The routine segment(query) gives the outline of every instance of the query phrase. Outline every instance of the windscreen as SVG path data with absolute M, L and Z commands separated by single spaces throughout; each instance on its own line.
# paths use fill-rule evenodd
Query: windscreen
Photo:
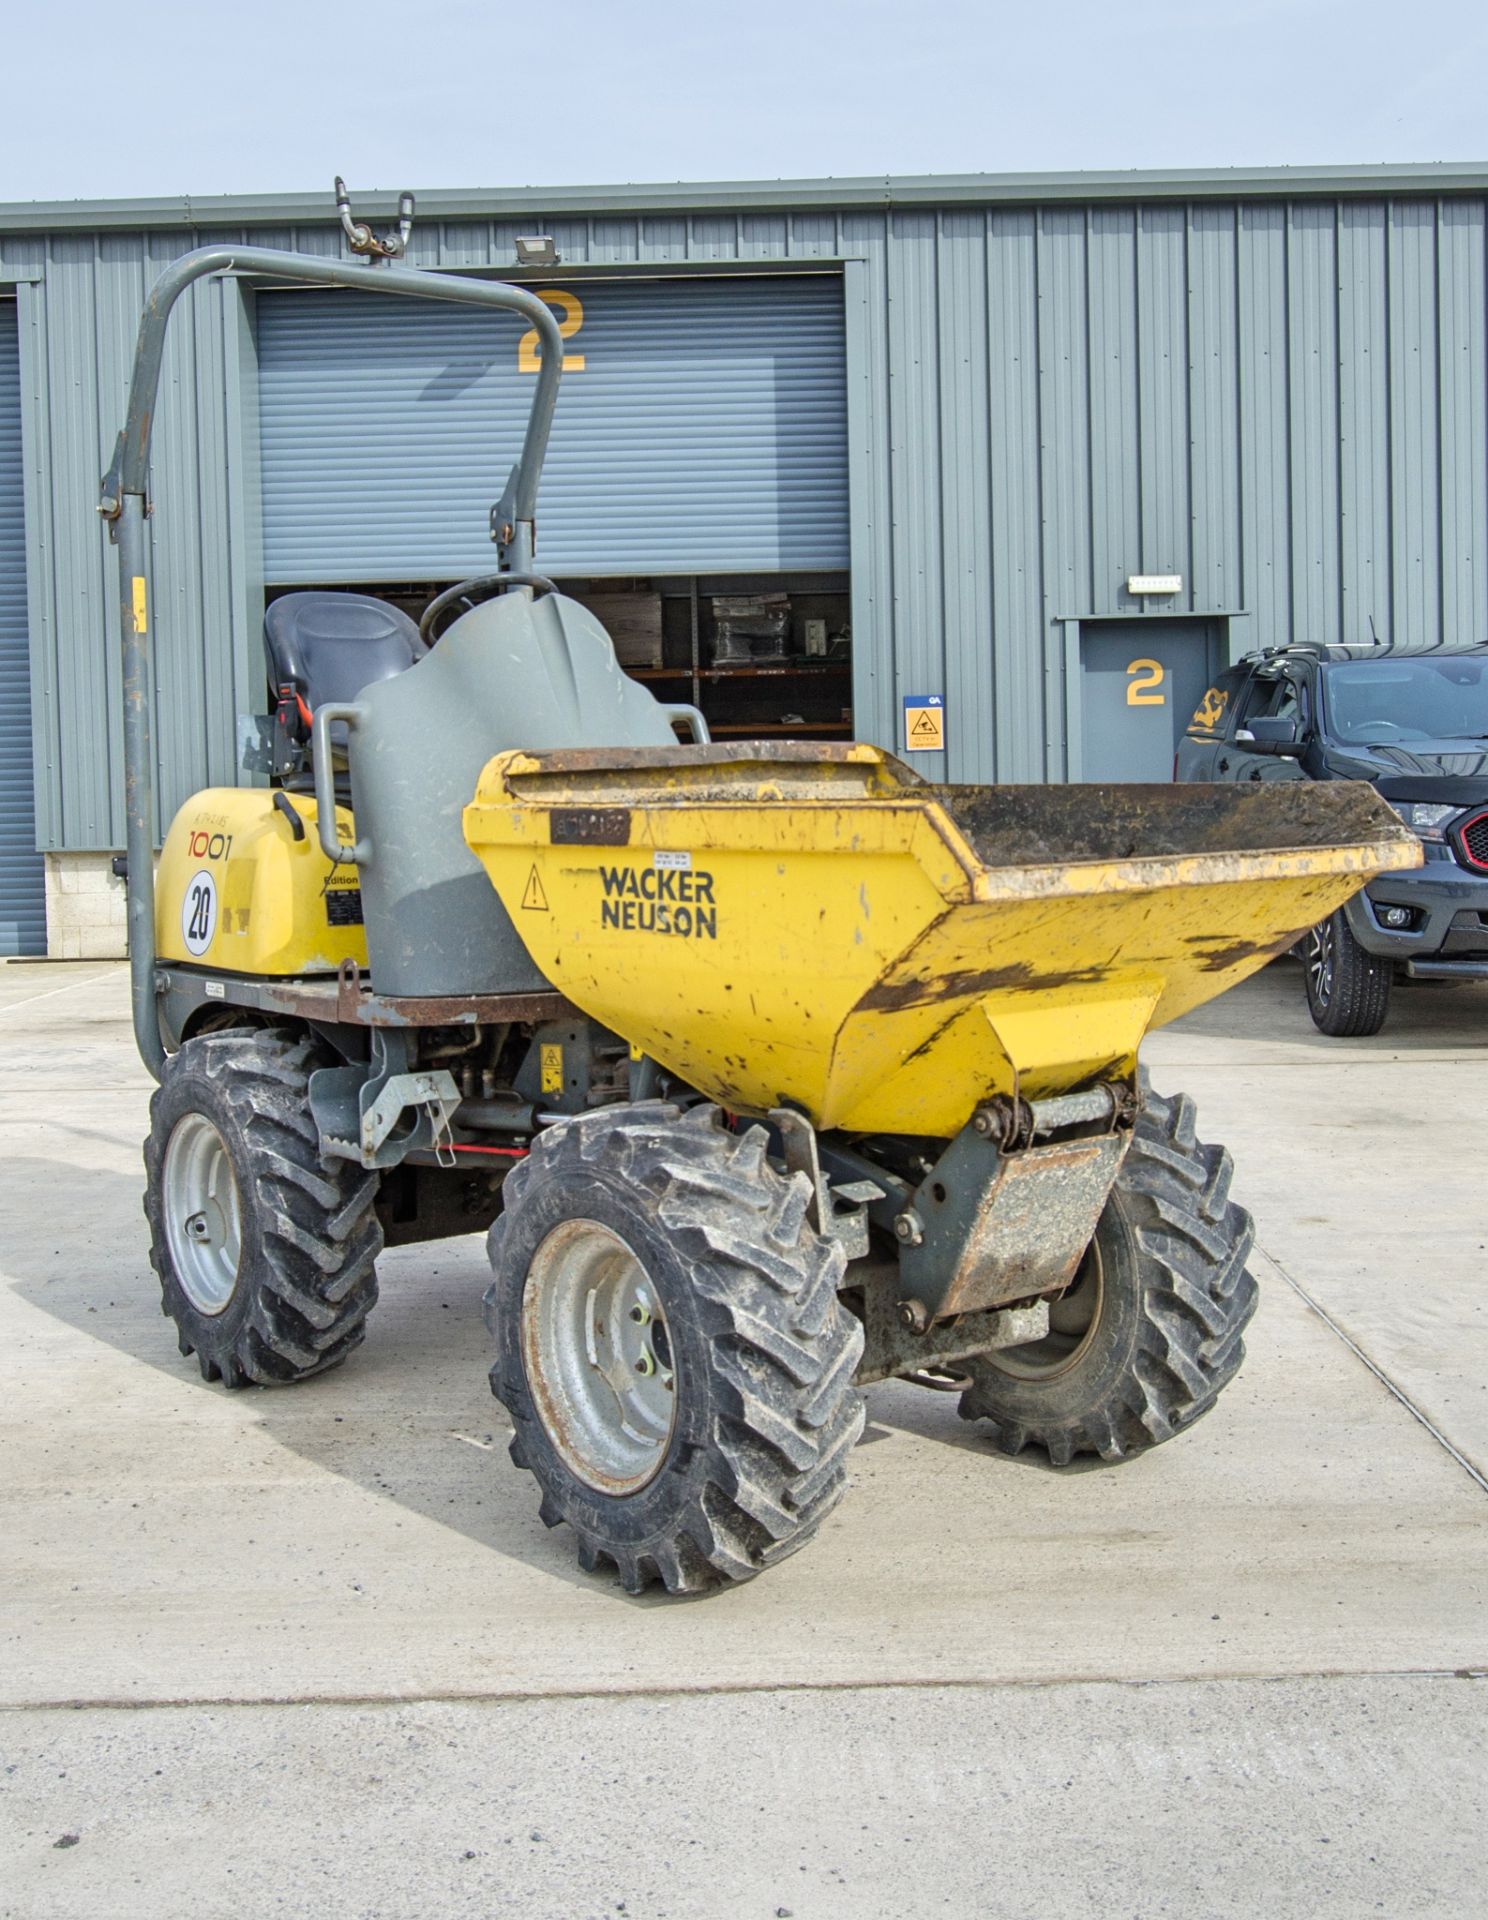
M 1323 675 L 1328 733 L 1341 744 L 1378 745 L 1461 738 L 1488 739 L 1488 660 L 1440 657 L 1358 661 L 1329 666 Z

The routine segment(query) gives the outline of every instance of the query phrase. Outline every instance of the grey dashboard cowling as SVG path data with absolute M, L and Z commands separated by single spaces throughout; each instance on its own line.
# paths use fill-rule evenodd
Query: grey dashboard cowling
M 665 712 L 646 689 L 623 675 L 603 625 L 573 599 L 516 589 L 462 614 L 424 659 L 397 676 L 360 692 L 348 755 L 358 840 L 368 843 L 359 872 L 373 984 L 381 994 L 422 996 L 525 992 L 545 986 L 483 869 L 463 840 L 462 815 L 486 763 L 500 750 L 674 745 L 675 735 Z

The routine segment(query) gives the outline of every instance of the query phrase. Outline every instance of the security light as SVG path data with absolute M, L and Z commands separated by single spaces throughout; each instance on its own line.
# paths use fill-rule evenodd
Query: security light
M 551 267 L 559 264 L 559 255 L 551 235 L 537 235 L 520 235 L 515 237 L 515 246 L 518 265 L 526 267 Z

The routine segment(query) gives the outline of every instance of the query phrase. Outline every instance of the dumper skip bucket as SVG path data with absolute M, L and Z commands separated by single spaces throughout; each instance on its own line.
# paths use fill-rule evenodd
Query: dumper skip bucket
M 935 787 L 874 747 L 787 743 L 740 747 L 504 753 L 486 765 L 464 829 L 541 973 L 583 1011 L 731 1110 L 757 1113 L 792 1104 L 822 1128 L 949 1137 L 993 1094 L 1038 1098 L 1133 1073 L 1143 1034 L 1219 994 L 1281 952 L 1379 872 L 1420 864 L 1419 842 L 1366 784 L 1276 780 L 1252 785 Z

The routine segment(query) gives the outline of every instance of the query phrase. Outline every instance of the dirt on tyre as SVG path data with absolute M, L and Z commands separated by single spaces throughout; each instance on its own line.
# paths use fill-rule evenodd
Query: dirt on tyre
M 1353 934 L 1343 909 L 1339 909 L 1304 936 L 1300 945 L 1309 1009 L 1316 1028 L 1331 1037 L 1368 1037 L 1380 1032 L 1387 1016 L 1393 979 L 1392 962 L 1368 952 Z
M 1088 1453 L 1116 1462 L 1170 1438 L 1209 1411 L 1244 1359 L 1243 1332 L 1255 1309 L 1258 1288 L 1246 1265 L 1254 1237 L 1251 1216 L 1229 1199 L 1231 1161 L 1225 1149 L 1196 1140 L 1193 1103 L 1185 1094 L 1166 1099 L 1149 1091 L 1118 1178 L 1075 1282 L 1052 1307 L 1046 1339 L 962 1363 L 972 1382 L 959 1403 L 962 1418 L 988 1422 L 994 1442 L 1011 1455 L 1035 1444 L 1058 1466 Z
M 658 1581 L 676 1594 L 751 1578 L 807 1543 L 843 1494 L 847 1457 L 862 1429 L 865 1407 L 853 1380 L 864 1344 L 861 1325 L 837 1297 L 845 1262 L 841 1246 L 818 1235 L 807 1221 L 809 1184 L 770 1165 L 763 1129 L 726 1132 L 717 1109 L 646 1104 L 576 1119 L 541 1135 L 505 1184 L 505 1210 L 489 1234 L 493 1277 L 485 1307 L 498 1352 L 490 1383 L 513 1420 L 512 1460 L 538 1479 L 543 1521 L 573 1527 L 583 1568 L 612 1564 L 631 1593 Z
M 189 1039 L 167 1062 L 150 1108 L 145 1209 L 151 1232 L 151 1261 L 161 1282 L 163 1311 L 176 1322 L 181 1353 L 196 1354 L 203 1378 L 231 1387 L 289 1384 L 334 1368 L 360 1344 L 377 1292 L 375 1263 L 383 1242 L 375 1210 L 378 1176 L 345 1162 L 322 1164 L 308 1102 L 308 1075 L 327 1060 L 313 1041 L 286 1031 L 236 1030 Z

